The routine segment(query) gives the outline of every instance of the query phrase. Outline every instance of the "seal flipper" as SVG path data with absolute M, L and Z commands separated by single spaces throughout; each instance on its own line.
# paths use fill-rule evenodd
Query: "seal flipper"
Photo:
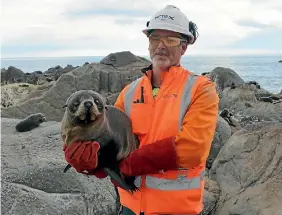
M 139 189 L 133 184 L 135 183 L 131 183 L 130 185 L 126 183 L 126 182 L 122 174 L 119 169 L 115 169 L 118 171 L 115 171 L 109 168 L 105 167 L 103 168 L 106 173 L 111 177 L 111 179 L 118 183 L 121 187 L 122 188 L 130 192 L 131 193 L 132 193 L 137 190 Z
M 134 180 L 129 180 L 125 179 L 123 175 L 118 166 L 119 162 L 116 160 L 117 154 L 119 150 L 119 144 L 109 135 L 104 135 L 99 137 L 95 140 L 100 144 L 100 152 L 98 155 L 98 164 L 96 169 L 100 169 L 102 168 L 107 175 L 109 175 L 112 180 L 118 183 L 121 187 L 122 188 L 132 193 L 132 192 L 137 190 L 138 189 L 134 184 Z M 126 182 L 128 181 L 129 183 Z
M 124 177 L 124 179 L 127 185 L 128 185 L 133 188 L 132 190 L 133 192 L 138 190 L 141 191 L 138 189 L 139 188 L 135 186 L 134 182 L 136 178 L 135 176 L 126 176 L 128 177 Z
M 69 163 L 64 169 L 63 173 L 64 172 L 65 173 L 72 167 Z

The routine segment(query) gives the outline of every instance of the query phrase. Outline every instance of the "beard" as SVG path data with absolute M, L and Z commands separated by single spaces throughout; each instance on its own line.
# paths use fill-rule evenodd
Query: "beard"
M 168 68 L 170 66 L 171 62 L 169 58 L 169 55 L 167 51 L 165 50 L 158 50 L 160 51 L 156 51 L 156 53 L 154 53 L 152 57 L 152 61 L 153 67 L 158 68 Z

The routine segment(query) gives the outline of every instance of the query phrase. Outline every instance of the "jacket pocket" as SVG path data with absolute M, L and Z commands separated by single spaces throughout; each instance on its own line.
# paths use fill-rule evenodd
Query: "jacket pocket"
M 136 104 L 132 104 L 131 111 L 131 117 L 133 132 L 134 133 L 137 135 L 145 135 L 148 131 L 150 123 L 150 119 L 149 104 L 137 103 Z

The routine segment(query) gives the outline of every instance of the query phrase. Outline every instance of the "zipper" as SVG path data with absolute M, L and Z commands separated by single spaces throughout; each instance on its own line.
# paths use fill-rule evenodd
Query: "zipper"
M 155 108 L 159 99 L 161 98 L 161 94 L 168 88 L 170 83 L 174 80 L 174 77 L 170 77 L 170 80 L 163 81 L 163 82 L 155 98 L 153 96 L 152 84 L 150 79 L 146 75 L 145 83 L 144 83 L 146 91 L 145 92 L 147 103 L 152 108 L 150 112 L 150 119 L 153 119 Z M 141 192 L 140 194 L 140 215 L 144 215 L 143 208 L 144 203 L 143 200 L 143 196 Z M 145 186 L 145 176 L 141 176 L 141 188 L 144 188 Z M 150 132 L 153 124 L 151 124 L 148 130 Z
M 151 120 L 154 114 L 154 110 L 156 105 L 156 100 L 155 102 L 157 95 L 158 97 L 159 91 L 155 98 L 154 99 L 153 94 L 152 85 L 150 80 L 147 76 L 145 83 L 144 82 L 145 88 L 144 86 L 145 91 L 145 95 L 147 102 L 147 106 L 148 104 L 151 109 L 150 108 L 150 113 L 148 113 L 150 116 L 150 118 Z M 143 195 L 141 191 L 140 198 L 140 214 L 144 214 L 143 210 L 144 204 L 143 199 Z M 141 188 L 144 188 L 145 186 L 145 180 L 146 180 L 145 176 L 141 176 Z M 152 124 L 151 123 L 149 128 L 148 129 L 148 133 L 151 130 L 152 126 Z
M 162 86 L 160 87 L 158 92 L 154 99 L 153 94 L 153 93 L 151 80 L 147 77 L 146 77 L 144 85 L 145 85 L 145 87 L 140 89 L 145 89 L 145 96 L 147 101 L 147 105 L 150 105 L 151 108 L 150 113 L 150 119 L 153 119 L 155 108 L 159 99 L 161 98 L 161 95 L 165 89 L 169 86 L 168 83 L 162 84 Z M 141 192 L 140 197 L 140 214 L 142 214 L 144 202 L 143 204 L 143 196 Z M 141 176 L 141 187 L 145 188 L 145 176 Z M 148 130 L 150 132 L 153 125 L 153 124 L 151 124 Z M 169 83 L 172 81 L 171 79 Z

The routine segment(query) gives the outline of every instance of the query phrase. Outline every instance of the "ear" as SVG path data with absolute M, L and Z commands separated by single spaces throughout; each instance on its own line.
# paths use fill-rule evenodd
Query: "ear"
M 188 47 L 188 43 L 182 43 L 181 46 L 181 55 L 184 55 Z

